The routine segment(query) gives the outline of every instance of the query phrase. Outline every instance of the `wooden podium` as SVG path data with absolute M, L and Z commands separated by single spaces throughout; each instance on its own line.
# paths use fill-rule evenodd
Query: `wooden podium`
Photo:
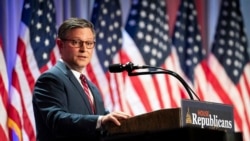
M 131 118 L 127 120 L 122 120 L 121 122 L 121 126 L 117 126 L 113 124 L 115 123 L 110 123 L 105 127 L 107 132 L 107 135 L 124 134 L 127 134 L 141 132 L 148 132 L 152 131 L 168 129 L 177 128 L 181 127 L 181 109 L 179 108 L 174 108 L 172 109 L 164 109 L 151 112 L 146 114 L 142 114 Z
M 193 115 L 199 114 L 200 110 L 207 111 L 209 112 L 208 118 L 215 114 L 217 118 L 217 116 L 226 119 L 225 121 L 228 121 L 227 119 L 229 117 L 229 121 L 234 119 L 231 116 L 231 110 L 229 110 L 229 115 L 230 116 L 227 117 L 223 116 L 228 114 L 226 113 L 221 113 L 220 109 L 221 110 L 225 110 L 223 106 L 211 103 L 195 102 L 191 101 L 191 105 L 188 101 L 184 101 L 184 105 L 180 108 L 164 109 L 158 110 L 151 112 L 135 116 L 125 120 L 121 120 L 121 126 L 117 126 L 112 123 L 108 124 L 104 127 L 106 131 L 105 138 L 103 138 L 103 141 L 123 141 L 127 140 L 131 141 L 138 140 L 148 141 L 167 140 L 174 140 L 197 141 L 242 141 L 242 133 L 235 133 L 233 129 L 233 131 L 222 130 L 218 128 L 201 128 L 198 126 L 190 124 L 190 125 L 185 122 L 193 121 L 191 114 Z M 190 111 L 191 115 L 188 115 Z

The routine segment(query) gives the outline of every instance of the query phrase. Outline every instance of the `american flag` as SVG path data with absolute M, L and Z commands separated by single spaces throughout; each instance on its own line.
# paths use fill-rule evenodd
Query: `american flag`
M 200 99 L 204 100 L 205 96 L 207 92 L 206 80 L 206 72 L 207 68 L 205 56 L 205 50 L 202 46 L 202 41 L 200 27 L 197 20 L 197 13 L 194 1 L 192 0 L 182 0 L 179 6 L 179 11 L 178 11 L 174 28 L 174 31 L 172 39 L 172 43 L 174 47 L 173 51 L 176 55 L 175 60 L 176 72 L 180 74 L 189 84 L 193 88 Z M 187 92 L 183 91 L 181 92 L 184 94 Z
M 167 59 L 170 55 L 170 41 L 168 33 L 169 28 L 168 25 L 168 18 L 166 14 L 166 5 L 164 0 L 156 1 L 151 1 L 143 0 L 141 1 L 133 0 L 125 31 L 122 25 L 122 15 L 119 0 L 112 0 L 100 1 L 96 0 L 94 5 L 94 9 L 92 15 L 92 22 L 94 23 L 97 34 L 97 40 L 96 49 L 91 63 L 87 70 L 90 78 L 98 85 L 101 90 L 107 107 L 112 110 L 120 110 L 131 113 L 133 115 L 151 111 L 166 107 L 171 107 L 170 103 L 171 99 L 167 94 L 169 88 L 174 90 L 170 84 L 166 82 L 174 78 L 158 76 L 147 76 L 129 77 L 126 72 L 114 74 L 108 73 L 108 65 L 115 63 L 126 63 L 130 61 L 139 64 L 145 64 L 159 67 L 164 66 L 172 66 Z
M 100 90 L 102 94 L 104 99 L 105 105 L 109 110 L 121 109 L 122 106 L 119 104 L 123 103 L 119 101 L 119 93 L 116 87 L 115 80 L 114 76 L 110 74 L 108 70 L 108 66 L 113 63 L 113 59 L 115 55 L 119 53 L 122 45 L 122 34 L 121 30 L 122 26 L 122 15 L 119 0 L 96 0 L 94 3 L 94 7 L 92 13 L 92 17 L 91 21 L 92 21 L 95 27 L 96 35 L 96 44 L 92 59 L 90 63 L 87 67 L 87 75 L 97 86 Z
M 8 85 L 9 83 L 7 73 L 5 58 L 3 51 L 3 46 L 1 38 L 0 39 L 0 73 L 0 109 L 1 113 L 0 122 L 0 137 L 1 141 L 7 141 L 9 140 L 8 135 L 7 118 L 8 117 L 7 115 L 8 97 Z
M 29 0 L 25 0 L 23 6 L 18 38 L 16 63 L 12 72 L 12 85 L 10 91 L 10 105 L 8 109 L 9 119 L 10 119 L 8 123 L 10 130 L 10 140 L 25 141 L 35 141 L 36 139 L 35 121 L 34 119 L 32 103 L 32 93 L 35 82 L 39 75 L 53 65 L 56 61 L 59 55 L 58 49 L 55 43 L 56 33 L 55 10 L 53 0 L 39 1 Z
M 136 64 L 147 65 L 155 67 L 161 67 L 165 69 L 173 70 L 174 68 L 172 59 L 171 48 L 171 40 L 169 36 L 169 31 L 168 18 L 166 4 L 165 0 L 150 1 L 146 0 L 133 0 L 125 28 L 124 36 L 123 49 L 126 53 L 130 61 Z M 157 75 L 139 76 L 135 76 L 130 78 L 130 83 L 128 80 L 128 84 L 131 83 L 126 94 L 128 103 L 133 106 L 134 113 L 137 114 L 153 111 L 159 109 L 173 107 L 177 107 L 182 99 L 175 93 L 179 93 L 177 87 L 178 80 L 173 77 L 168 75 L 158 74 Z
M 235 131 L 242 131 L 243 135 L 244 141 L 250 141 L 250 72 L 250 59 L 247 52 L 247 48 L 248 46 L 246 34 L 245 34 L 243 18 L 240 9 L 240 5 L 239 0 L 222 0 L 220 12 L 215 35 L 214 40 L 209 58 L 209 68 L 211 69 L 211 73 L 209 75 L 209 100 L 222 103 L 233 105 L 234 110 L 235 126 Z

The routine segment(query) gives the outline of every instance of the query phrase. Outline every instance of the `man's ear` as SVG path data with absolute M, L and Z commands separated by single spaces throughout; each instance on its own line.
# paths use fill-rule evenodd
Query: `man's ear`
M 60 38 L 56 38 L 56 43 L 59 48 L 61 48 L 63 43 L 62 44 L 62 40 Z

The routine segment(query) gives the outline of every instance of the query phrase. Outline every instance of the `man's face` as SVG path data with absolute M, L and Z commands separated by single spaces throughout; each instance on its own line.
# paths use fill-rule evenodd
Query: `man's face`
M 73 69 L 79 72 L 82 72 L 83 68 L 89 63 L 92 56 L 93 51 L 95 43 L 94 40 L 94 35 L 91 30 L 92 29 L 86 28 L 77 28 L 70 30 L 67 34 L 67 35 L 65 39 L 58 39 L 57 42 L 58 46 L 59 46 L 62 59 Z

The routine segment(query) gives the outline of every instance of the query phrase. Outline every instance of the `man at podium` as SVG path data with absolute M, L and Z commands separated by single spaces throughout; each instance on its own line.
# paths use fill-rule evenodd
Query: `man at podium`
M 118 119 L 126 119 L 131 116 L 123 112 L 109 112 L 105 110 L 104 103 L 100 93 L 96 86 L 86 78 L 83 72 L 85 68 L 90 61 L 95 45 L 95 33 L 93 24 L 84 19 L 75 18 L 71 18 L 62 23 L 62 24 L 59 28 L 58 35 L 56 42 L 60 50 L 61 58 L 52 68 L 41 75 L 36 81 L 33 94 L 33 104 L 37 133 L 37 140 L 42 141 L 58 141 L 69 140 L 94 141 L 100 139 L 102 126 L 108 122 L 112 122 L 117 126 L 121 125 Z

